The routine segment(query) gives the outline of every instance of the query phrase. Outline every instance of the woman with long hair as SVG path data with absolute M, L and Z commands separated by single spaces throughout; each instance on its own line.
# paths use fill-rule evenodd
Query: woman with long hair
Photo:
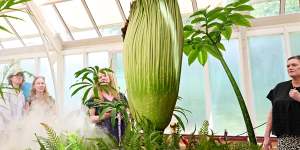
M 42 108 L 51 111 L 49 110 L 54 111 L 55 106 L 54 108 L 55 102 L 54 100 L 49 94 L 46 86 L 45 79 L 43 76 L 38 76 L 36 77 L 35 77 L 32 84 L 32 88 L 31 93 L 29 99 L 29 107 L 30 109 L 34 109 L 36 107 L 41 108 L 39 107 L 44 107 Z
M 99 81 L 101 85 L 107 85 L 108 89 L 104 90 L 105 89 L 99 89 L 98 93 L 99 97 L 97 98 L 94 97 L 88 100 L 87 106 L 89 107 L 89 113 L 91 121 L 100 127 L 104 128 L 106 130 L 115 137 L 117 141 L 120 141 L 120 139 L 123 134 L 125 129 L 125 125 L 124 121 L 121 121 L 120 126 L 118 125 L 113 125 L 111 121 L 111 117 L 117 117 L 115 116 L 111 116 L 111 114 L 109 111 L 105 113 L 104 114 L 103 116 L 99 116 L 100 112 L 103 110 L 103 106 L 101 106 L 101 102 L 110 102 L 120 100 L 126 100 L 126 97 L 121 93 L 119 93 L 116 87 L 116 83 L 114 79 L 113 74 L 109 72 L 105 73 L 102 73 L 98 74 L 99 78 Z

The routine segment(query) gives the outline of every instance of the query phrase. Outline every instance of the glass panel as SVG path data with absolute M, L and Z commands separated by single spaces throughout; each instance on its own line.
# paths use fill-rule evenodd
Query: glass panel
M 256 121 L 257 125 L 259 125 L 266 122 L 268 113 L 271 108 L 271 103 L 266 97 L 269 92 L 277 83 L 287 80 L 285 65 L 286 64 L 284 51 L 282 39 L 282 35 L 272 35 L 268 36 L 249 37 L 249 43 L 250 63 L 251 69 L 252 81 L 254 96 L 254 105 L 256 117 Z M 265 126 L 257 129 L 256 132 L 257 135 L 263 136 L 264 132 Z
M 255 10 L 251 11 L 251 15 L 253 15 L 255 17 L 262 17 L 271 16 L 275 16 L 279 15 L 280 5 L 280 1 L 278 0 L 269 0 L 271 1 L 266 1 L 254 4 L 251 5 L 255 8 L 253 9 Z
M 81 106 L 81 98 L 83 94 L 79 92 L 79 93 L 71 97 L 71 94 L 74 89 L 72 89 L 71 91 L 70 86 L 75 83 L 76 80 L 74 76 L 74 73 L 79 70 L 83 68 L 83 56 L 81 55 L 67 55 L 69 56 L 65 56 L 64 65 L 65 70 L 64 79 L 64 87 L 65 91 L 64 100 L 64 105 L 63 109 L 65 113 L 66 113 L 79 109 Z
M 97 34 L 95 30 L 93 29 L 92 24 L 80 0 L 74 0 L 72 1 L 66 1 L 61 3 L 57 3 L 56 5 L 59 11 L 62 16 L 68 27 L 71 31 L 72 33 L 75 32 L 90 31 L 90 30 L 92 31 L 87 33 L 89 34 L 73 34 L 74 38 L 76 39 L 93 38 L 97 37 Z
M 124 11 L 125 14 L 128 19 L 130 7 L 130 1 L 132 0 L 120 0 L 120 2 Z
M 35 62 L 34 59 L 23 59 L 19 61 L 20 65 L 20 68 L 25 71 L 27 71 L 32 74 L 35 75 L 36 73 L 35 67 L 33 66 L 35 66 Z M 31 82 L 33 81 L 33 77 L 29 76 L 26 74 L 25 73 L 25 77 L 26 81 Z
M 9 64 L 0 64 L 0 84 L 1 82 L 8 83 L 7 79 L 7 75 L 8 75 L 6 71 L 7 71 Z
M 300 37 L 300 32 L 293 32 L 295 33 L 290 33 L 290 41 L 291 51 L 292 55 L 299 55 L 300 53 L 300 43 L 299 45 Z
M 223 0 L 197 0 L 197 5 L 198 9 L 202 9 L 208 7 L 206 6 L 211 6 L 209 7 L 214 8 L 218 6 L 224 6 L 222 5 L 226 2 Z
M 188 112 L 186 113 L 188 120 L 188 125 L 183 118 L 184 124 L 185 122 L 186 129 L 185 133 L 190 133 L 194 130 L 195 126 L 198 131 L 202 125 L 202 124 L 206 117 L 204 91 L 204 80 L 203 67 L 197 62 L 189 66 L 187 57 L 184 55 L 183 57 L 181 75 L 179 92 L 179 96 L 182 97 L 182 100 L 177 101 L 177 105 L 183 108 L 191 111 L 193 113 L 189 114 Z
M 113 56 L 114 67 L 113 67 L 115 74 L 115 75 L 117 82 L 118 89 L 123 93 L 124 93 L 128 92 L 126 90 L 126 86 L 124 70 L 123 63 L 123 57 L 122 52 L 118 52 L 120 53 L 115 53 Z
M 17 37 L 13 34 L 8 32 L 2 31 L 1 30 L 0 35 L 1 41 L 4 41 L 8 39 L 6 38 L 15 38 Z M 0 25 L 7 29 L 7 30 L 11 31 L 11 29 L 4 19 L 0 19 Z
M 51 30 L 55 30 L 52 32 L 59 33 L 62 39 L 62 40 L 66 41 L 71 40 L 71 39 L 68 34 L 59 18 L 56 14 L 55 10 L 54 9 L 51 5 L 46 5 L 48 6 L 41 6 L 41 8 L 40 10 L 42 11 L 44 18 L 48 18 L 44 20 L 46 24 L 48 24 Z
M 94 66 L 96 65 L 100 67 L 100 68 L 109 67 L 109 57 L 108 52 L 96 52 L 94 53 L 89 53 L 88 56 L 88 66 Z
M 53 97 L 55 98 L 55 93 L 54 84 L 51 71 L 50 66 L 48 59 L 49 58 L 40 58 L 39 63 L 40 65 L 39 72 L 40 70 L 39 75 L 46 77 L 45 78 L 45 80 L 49 94 Z
M 42 37 L 35 37 L 31 38 L 24 38 L 23 40 L 26 45 L 26 46 L 39 45 L 43 44 L 43 42 L 41 38 Z
M 286 14 L 288 14 L 300 12 L 300 7 L 299 0 L 286 0 L 285 11 Z
M 181 14 L 192 13 L 193 11 L 193 9 L 191 1 L 185 0 L 178 0 L 178 2 Z
M 114 25 L 111 25 L 103 27 L 100 29 L 102 36 L 108 36 L 119 35 L 123 34 L 121 33 L 121 29 L 122 25 L 118 24 Z
M 86 1 L 97 24 L 98 25 L 104 25 L 118 23 L 124 22 L 123 21 L 119 11 L 118 7 L 115 1 L 113 0 L 86 0 Z M 119 0 L 121 1 L 123 0 Z M 107 13 L 108 12 L 110 13 Z
M 18 12 L 14 11 L 16 12 L 10 12 L 6 14 L 9 15 L 14 16 L 20 18 L 21 18 L 25 21 L 15 20 L 17 19 L 9 19 L 10 22 L 15 29 L 16 31 L 21 37 L 23 39 L 34 37 L 38 37 L 40 36 L 38 30 L 35 25 L 32 21 L 28 14 L 27 14 L 23 12 Z M 24 43 L 27 45 L 31 45 L 35 44 L 36 46 L 35 42 L 33 42 L 29 40 L 24 40 Z M 37 44 L 41 44 L 40 40 Z
M 212 100 L 212 114 L 213 120 L 212 124 L 214 133 L 218 135 L 224 135 L 225 128 L 227 130 L 229 135 L 235 135 L 243 133 L 245 131 L 245 127 L 243 119 L 241 110 L 233 89 L 229 80 L 220 62 L 216 59 L 210 56 L 208 61 L 209 63 L 209 72 Z M 240 60 L 239 55 L 239 46 L 237 38 L 229 41 L 222 41 L 226 49 L 223 55 L 233 75 L 241 90 L 240 82 L 240 71 L 239 64 Z M 230 116 L 230 122 L 227 121 Z

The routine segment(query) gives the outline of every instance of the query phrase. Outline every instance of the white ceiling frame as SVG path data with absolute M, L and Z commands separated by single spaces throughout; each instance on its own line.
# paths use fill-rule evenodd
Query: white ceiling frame
M 120 13 L 124 22 L 127 20 L 124 10 L 120 2 L 120 0 L 115 0 L 116 3 L 118 7 Z
M 54 9 L 59 18 L 65 29 L 71 39 L 71 40 L 75 40 L 69 28 L 63 18 L 61 14 L 55 4 L 52 4 L 52 6 Z
M 193 12 L 196 12 L 198 10 L 197 1 L 195 0 L 191 0 L 192 4 Z
M 98 27 L 92 14 L 85 0 L 81 0 L 81 4 L 82 3 L 87 14 L 92 24 L 95 31 L 97 32 L 98 36 L 98 37 L 102 37 L 101 33 Z
M 286 0 L 280 0 L 280 6 L 279 15 L 284 15 L 285 14 L 285 10 Z
M 23 46 L 27 46 L 26 45 L 21 37 L 17 32 L 16 30 L 7 18 L 4 17 L 4 19 L 11 29 L 14 34 L 22 44 Z
M 29 16 L 31 17 L 33 21 L 37 26 L 38 31 L 41 31 L 40 36 L 45 36 L 52 47 L 53 48 L 58 52 L 62 50 L 63 46 L 62 41 L 59 35 L 52 30 L 51 29 L 46 23 L 46 20 L 42 14 L 41 10 L 40 10 L 34 2 L 28 2 L 27 5 L 28 9 L 30 10 L 33 15 Z M 44 44 L 48 44 L 49 43 L 44 43 Z M 38 29 L 40 28 L 41 30 Z

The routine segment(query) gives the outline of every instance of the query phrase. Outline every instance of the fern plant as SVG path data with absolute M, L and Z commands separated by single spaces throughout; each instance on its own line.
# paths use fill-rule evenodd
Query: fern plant
M 46 124 L 42 123 L 41 124 L 45 129 L 47 133 L 48 137 L 43 137 L 36 134 L 35 135 L 38 143 L 40 147 L 40 150 L 110 150 L 118 147 L 117 146 L 111 139 L 107 139 L 99 137 L 93 138 L 88 138 L 82 137 L 75 133 L 63 134 L 59 135 L 50 127 Z

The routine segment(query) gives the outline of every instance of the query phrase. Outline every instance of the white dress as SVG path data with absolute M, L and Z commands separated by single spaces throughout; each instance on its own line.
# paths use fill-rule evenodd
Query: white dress
M 22 91 L 18 92 L 16 90 L 12 89 L 7 89 L 9 90 L 5 91 L 4 95 L 5 103 L 2 99 L 2 101 L 0 104 L 0 113 L 2 116 L 2 120 L 13 121 L 17 121 L 21 119 L 23 115 L 24 111 L 25 102 L 25 98 Z M 0 121 L 1 123 L 1 119 Z

